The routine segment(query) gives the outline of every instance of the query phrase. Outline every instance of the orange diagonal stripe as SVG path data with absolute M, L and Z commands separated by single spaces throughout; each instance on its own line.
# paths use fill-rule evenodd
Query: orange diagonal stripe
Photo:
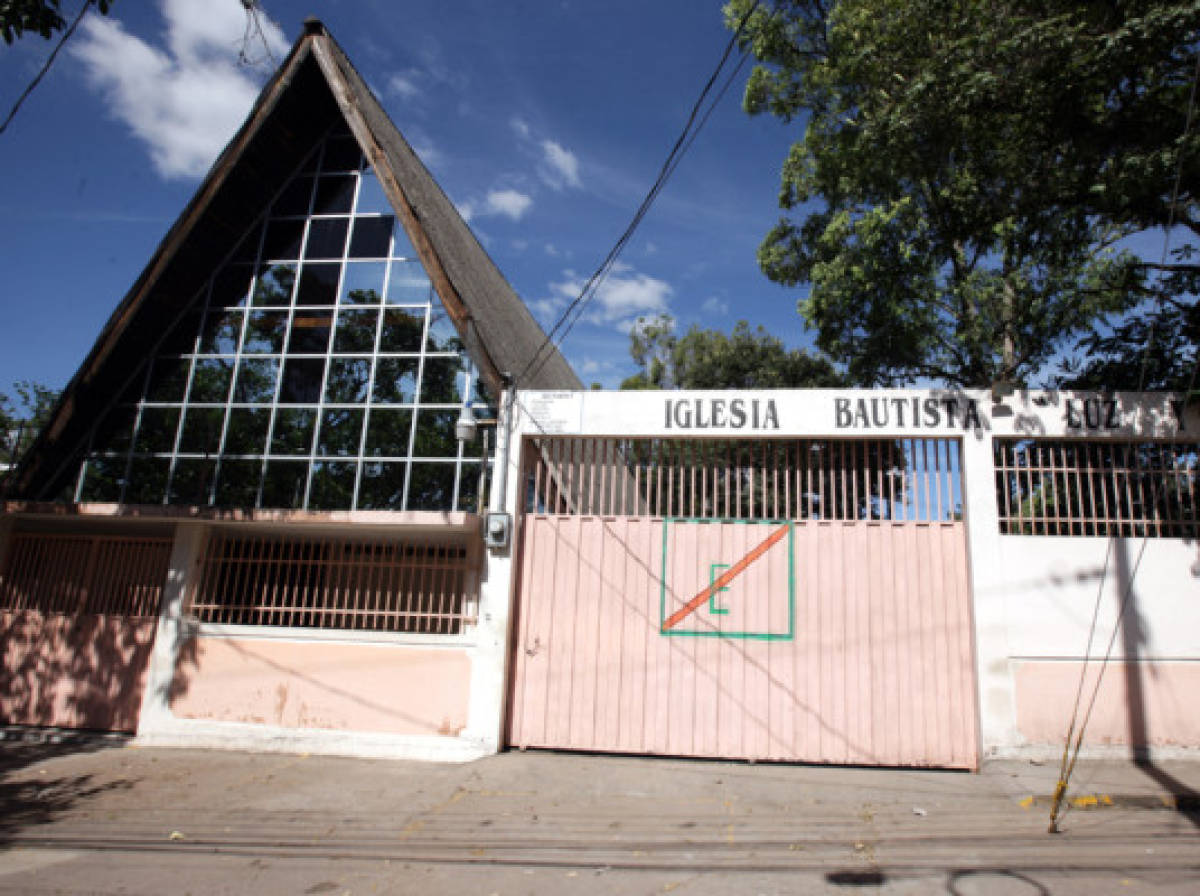
M 662 627 L 662 631 L 668 631 L 706 602 L 718 590 L 725 587 L 787 534 L 791 525 L 786 523 L 782 527 L 775 531 L 765 540 L 756 546 L 708 586 L 666 620 Z

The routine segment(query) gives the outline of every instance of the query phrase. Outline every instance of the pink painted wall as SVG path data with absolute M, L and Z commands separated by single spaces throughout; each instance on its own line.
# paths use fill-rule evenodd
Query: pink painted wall
M 46 614 L 30 610 L 0 610 L 0 721 L 9 724 L 126 731 L 135 731 L 158 619 L 116 616 Z
M 182 648 L 172 689 L 171 708 L 177 717 L 266 724 L 284 727 L 366 731 L 421 735 L 457 735 L 467 722 L 470 662 L 465 650 L 235 638 L 198 637 Z
M 1107 666 L 1085 735 L 1085 745 L 1186 746 L 1200 745 L 1200 701 L 1200 663 L 1146 661 L 1130 664 L 1115 659 Z M 1014 665 L 1018 731 L 1028 743 L 1062 745 L 1068 728 L 1077 693 L 1082 664 L 1078 662 L 1016 661 Z M 1095 661 L 1088 666 L 1081 713 L 1086 710 L 1100 665 Z
M 977 756 L 970 604 L 962 523 L 796 523 L 792 536 L 771 546 L 722 592 L 678 624 L 687 634 L 663 635 L 661 622 L 703 590 L 720 564 L 733 565 L 769 537 L 779 524 L 669 523 L 657 518 L 526 517 L 510 728 L 511 744 L 629 752 L 861 764 L 975 767 Z M 795 574 L 789 623 L 789 565 Z

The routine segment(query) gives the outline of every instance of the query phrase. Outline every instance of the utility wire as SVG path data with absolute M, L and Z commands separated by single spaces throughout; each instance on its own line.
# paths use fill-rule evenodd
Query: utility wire
M 271 48 L 262 25 L 261 16 L 264 15 L 260 0 L 239 0 L 246 11 L 247 15 L 242 44 L 238 59 L 239 63 L 249 66 L 257 66 L 269 59 L 274 68 L 278 68 L 280 63 L 275 54 Z M 265 52 L 265 56 L 252 57 L 249 51 L 251 44 L 256 38 L 261 42 Z
M 1083 738 L 1098 696 L 1099 689 L 1111 657 L 1117 633 L 1120 629 L 1149 538 L 1147 526 L 1135 562 L 1131 568 L 1127 584 L 1119 602 L 1112 632 L 1082 721 L 1076 734 L 1076 725 L 1102 599 L 1116 536 L 1110 536 L 1100 579 L 1074 706 L 1065 741 L 1059 776 L 1051 803 L 1049 833 L 1057 833 L 1061 805 L 1082 746 Z M 1193 123 L 1198 84 L 1200 80 L 1200 53 L 1197 53 L 1169 208 L 1160 262 L 1160 279 L 1168 257 L 1171 234 L 1174 226 L 1182 177 L 1184 148 Z M 1150 355 L 1155 337 L 1155 322 L 1152 318 L 1142 359 L 1138 391 L 1144 390 L 1148 371 Z M 1200 352 L 1196 353 L 1184 395 L 1186 400 L 1195 387 L 1200 369 Z M 1165 477 L 1160 477 L 1155 489 L 1151 506 L 1156 508 L 1165 488 Z M 1075 739 L 1074 751 L 1070 748 L 1073 735 Z M 1159 294 L 1159 307 L 1161 311 L 1163 297 Z
M 756 0 L 741 19 L 735 32 L 727 44 L 719 61 L 693 106 L 686 122 L 662 166 L 653 184 L 635 213 L 630 223 L 576 297 L 561 314 L 514 382 L 519 385 L 530 375 L 540 370 L 552 355 L 553 349 L 560 345 L 596 294 L 627 244 L 727 89 L 730 82 L 748 57 L 748 51 L 744 52 L 738 65 L 708 110 L 701 116 L 701 110 L 744 31 L 748 21 L 761 4 L 761 0 Z M 555 336 L 561 328 L 562 332 L 555 344 Z
M 5 131 L 24 102 L 48 72 L 56 57 L 66 42 L 72 35 L 95 0 L 85 0 L 76 17 L 64 33 L 38 73 L 18 98 L 8 115 L 0 126 L 0 135 Z

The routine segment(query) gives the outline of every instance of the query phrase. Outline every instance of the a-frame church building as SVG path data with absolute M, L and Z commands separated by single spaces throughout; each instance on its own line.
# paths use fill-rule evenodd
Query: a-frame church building
M 455 433 L 466 403 L 484 419 L 500 411 L 508 377 L 546 345 L 544 333 L 321 22 L 313 19 L 101 333 L 35 444 L 10 479 L 0 529 L 0 723 L 136 732 L 147 742 L 297 747 L 455 759 L 496 749 L 505 616 L 480 598 L 486 560 L 479 524 L 496 439 Z M 522 385 L 577 390 L 581 383 L 556 350 Z

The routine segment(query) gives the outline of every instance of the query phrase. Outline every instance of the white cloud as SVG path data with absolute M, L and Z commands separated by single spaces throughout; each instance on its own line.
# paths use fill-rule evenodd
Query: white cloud
M 530 196 L 513 189 L 505 189 L 490 191 L 486 197 L 485 213 L 493 215 L 503 215 L 514 221 L 520 220 L 526 213 L 532 205 L 533 200 Z
M 413 73 L 394 73 L 389 76 L 387 83 L 387 92 L 404 100 L 410 100 L 421 96 L 422 92 L 415 82 Z
M 510 121 L 510 125 L 521 139 L 531 139 L 531 131 L 529 126 L 526 122 L 519 118 L 514 117 Z
M 667 282 L 636 271 L 624 264 L 618 264 L 595 292 L 587 318 L 592 323 L 603 326 L 612 326 L 627 333 L 640 317 L 669 312 L 669 300 L 675 290 Z M 565 280 L 551 284 L 552 291 L 560 298 L 573 302 L 587 282 L 572 271 L 565 271 Z
M 557 257 L 561 254 L 559 249 L 552 243 L 547 242 L 544 246 L 545 254 L 552 257 Z
M 715 296 L 710 296 L 701 304 L 701 310 L 706 313 L 716 315 L 728 315 L 730 310 L 729 305 Z
M 547 139 L 540 142 L 544 154 L 542 165 L 539 169 L 539 174 L 548 185 L 557 190 L 569 187 L 580 188 L 582 184 L 579 175 L 579 162 L 575 155 L 555 141 Z
M 163 178 L 198 176 L 204 174 L 247 115 L 260 89 L 250 70 L 239 64 L 247 15 L 239 0 L 215 0 L 203 4 L 188 0 L 163 0 L 161 7 L 166 23 L 166 49 L 157 48 L 126 32 L 120 21 L 111 17 L 89 16 L 82 21 L 79 38 L 68 51 L 83 64 L 90 86 L 101 94 L 113 117 L 126 124 L 148 150 L 154 167 Z M 287 52 L 288 44 L 278 27 L 263 17 L 262 24 L 267 43 L 277 57 Z

